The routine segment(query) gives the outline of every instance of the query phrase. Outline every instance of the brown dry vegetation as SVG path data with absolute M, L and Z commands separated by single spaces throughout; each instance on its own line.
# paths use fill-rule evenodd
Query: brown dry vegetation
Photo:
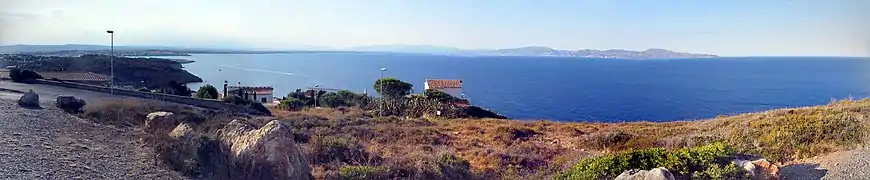
M 335 157 L 330 154 L 313 153 L 322 151 L 323 144 L 305 139 L 338 139 L 349 144 L 348 148 L 360 148 L 347 152 L 358 157 L 335 159 L 331 162 L 311 161 L 315 176 L 324 178 L 345 166 L 364 165 L 385 168 L 390 175 L 397 176 L 406 164 L 396 162 L 412 161 L 420 155 L 449 152 L 469 162 L 472 175 L 483 178 L 548 178 L 565 170 L 582 158 L 626 150 L 659 147 L 672 148 L 691 147 L 717 142 L 724 142 L 742 153 L 761 156 L 779 162 L 784 162 L 850 148 L 866 139 L 868 125 L 867 116 L 870 112 L 870 99 L 857 101 L 851 100 L 837 101 L 825 106 L 783 109 L 703 120 L 660 123 L 642 122 L 618 123 L 578 123 L 484 119 L 405 119 L 393 117 L 371 117 L 359 110 L 347 110 L 343 112 L 327 109 L 311 109 L 295 112 L 290 112 L 273 109 L 277 118 L 293 125 L 298 133 L 301 148 L 314 160 L 322 156 Z
M 568 169 L 581 159 L 624 150 L 658 147 L 670 148 L 691 147 L 717 142 L 722 142 L 742 153 L 761 156 L 779 162 L 784 162 L 850 148 L 865 141 L 867 136 L 868 118 L 870 111 L 870 99 L 839 101 L 823 106 L 783 109 L 703 120 L 660 123 L 642 122 L 618 123 L 581 123 L 487 119 L 411 119 L 396 117 L 377 117 L 358 109 L 308 109 L 292 112 L 272 108 L 274 117 L 259 117 L 248 119 L 250 123 L 262 125 L 273 119 L 281 120 L 294 128 L 294 139 L 312 167 L 314 176 L 319 179 L 390 178 L 435 179 L 547 179 Z M 158 106 L 136 106 L 134 102 L 118 102 L 110 105 L 87 107 L 85 116 L 105 123 L 123 125 L 140 125 L 144 115 L 153 110 L 180 110 Z M 205 115 L 190 115 L 190 122 L 194 122 L 194 129 L 208 135 L 214 133 L 233 118 L 245 117 L 209 114 Z M 116 119 L 118 113 L 132 118 Z

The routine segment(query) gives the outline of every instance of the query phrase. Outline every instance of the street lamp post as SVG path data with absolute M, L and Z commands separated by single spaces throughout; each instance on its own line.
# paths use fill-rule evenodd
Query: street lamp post
M 313 96 L 314 98 L 314 107 L 317 108 L 318 108 L 317 103 L 318 95 L 320 90 L 319 89 L 319 85 L 315 85 L 314 88 Z
M 110 66 L 111 70 L 110 85 L 110 93 L 113 94 L 114 84 L 114 39 L 114 31 L 112 30 L 107 30 L 106 32 L 110 34 Z
M 386 68 L 381 68 L 380 71 L 380 79 L 383 79 L 383 73 L 388 69 Z

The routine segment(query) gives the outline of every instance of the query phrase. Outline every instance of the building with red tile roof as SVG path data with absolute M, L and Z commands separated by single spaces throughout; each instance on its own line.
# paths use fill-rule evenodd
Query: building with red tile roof
M 465 99 L 462 87 L 463 89 L 462 80 L 452 79 L 426 79 L 424 86 L 424 89 L 428 90 L 429 89 L 439 90 L 457 98 Z

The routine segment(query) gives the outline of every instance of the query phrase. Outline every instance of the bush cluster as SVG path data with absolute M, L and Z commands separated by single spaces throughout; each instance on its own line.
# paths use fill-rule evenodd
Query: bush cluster
M 635 150 L 617 153 L 594 158 L 590 158 L 582 160 L 565 173 L 559 175 L 556 179 L 610 179 L 614 178 L 626 170 L 637 169 L 642 169 L 646 170 L 660 167 L 664 167 L 679 177 L 697 179 L 743 179 L 748 178 L 748 173 L 731 162 L 730 154 L 734 152 L 727 148 L 724 143 L 715 143 L 707 145 L 691 148 L 685 148 L 673 151 L 669 151 L 662 148 L 654 148 L 639 150 Z
M 225 102 L 241 106 L 246 107 L 259 111 L 268 115 L 271 115 L 271 111 L 267 110 L 269 109 L 259 102 L 233 95 L 225 96 L 222 100 Z

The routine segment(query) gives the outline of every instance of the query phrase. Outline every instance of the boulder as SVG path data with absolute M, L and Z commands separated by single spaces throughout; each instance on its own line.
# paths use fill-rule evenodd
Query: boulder
M 747 171 L 750 176 L 752 180 L 779 180 L 779 169 L 776 165 L 771 163 L 764 159 L 760 159 L 749 161 L 751 160 L 747 160 L 738 159 L 731 161 L 736 165 L 742 168 Z
M 154 112 L 147 115 L 145 122 L 145 126 L 144 128 L 145 132 L 152 134 L 159 135 L 164 135 L 168 133 L 174 129 L 181 121 L 170 112 Z
M 175 127 L 172 131 L 170 131 L 168 135 L 173 138 L 181 140 L 192 140 L 200 136 L 195 132 L 193 130 L 189 124 L 185 123 L 180 123 L 179 125 Z
M 780 176 L 779 170 L 778 166 L 772 163 L 771 163 L 765 159 L 758 159 L 750 162 L 755 166 L 755 176 L 753 176 L 753 179 L 766 180 L 778 180 Z
M 39 107 L 39 96 L 31 89 L 20 97 L 18 101 L 18 104 L 23 107 Z
M 77 98 L 73 96 L 63 95 L 56 97 L 56 107 L 57 107 L 68 112 L 81 112 L 82 109 L 86 104 L 85 100 Z
M 673 180 L 675 179 L 672 173 L 670 173 L 666 168 L 661 167 L 648 170 L 644 170 L 634 169 L 625 171 L 615 178 L 614 180 Z
M 751 161 L 747 160 L 742 160 L 739 159 L 731 161 L 735 164 L 735 165 L 742 168 L 748 173 L 750 177 L 754 177 L 756 176 L 756 172 L 755 174 L 756 169 L 754 165 Z
M 239 120 L 234 120 L 218 131 L 219 138 L 229 149 L 229 154 L 233 161 L 246 167 L 242 172 L 250 172 L 244 175 L 243 179 L 312 179 L 311 170 L 305 158 L 297 148 L 293 137 L 292 128 L 274 120 L 270 122 L 258 129 Z

